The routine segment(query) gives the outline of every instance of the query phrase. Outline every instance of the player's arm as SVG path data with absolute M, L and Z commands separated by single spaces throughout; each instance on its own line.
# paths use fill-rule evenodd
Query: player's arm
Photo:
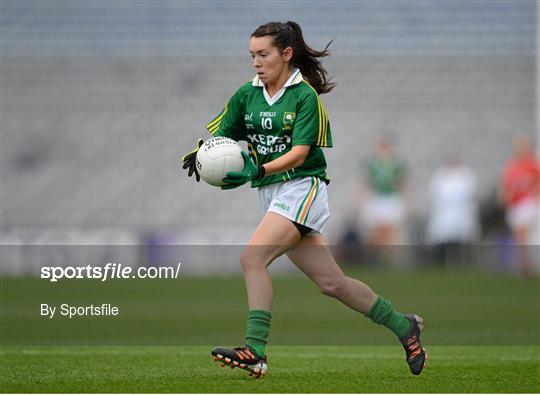
M 275 174 L 283 172 L 302 166 L 308 155 L 311 147 L 310 145 L 297 145 L 293 146 L 291 150 L 278 158 L 263 165 L 264 169 L 264 175 L 270 175 Z
M 245 151 L 241 152 L 245 163 L 243 170 L 240 172 L 228 172 L 226 177 L 224 179 L 225 185 L 220 188 L 225 189 L 232 189 L 240 186 L 250 181 L 261 179 L 265 176 L 282 172 L 301 166 L 304 162 L 310 150 L 310 145 L 299 145 L 293 147 L 289 152 L 274 160 L 263 165 L 256 165 Z
M 241 151 L 244 158 L 244 170 L 237 172 L 229 172 L 223 180 L 226 184 L 220 188 L 222 189 L 231 189 L 236 188 L 250 181 L 259 180 L 265 176 L 267 176 L 296 168 L 303 165 L 311 147 L 308 145 L 296 145 L 288 152 L 270 162 L 257 166 L 245 151 Z

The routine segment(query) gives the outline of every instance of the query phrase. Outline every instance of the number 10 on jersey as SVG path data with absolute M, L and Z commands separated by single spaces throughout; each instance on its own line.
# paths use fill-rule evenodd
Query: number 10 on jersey
M 263 117 L 262 119 L 261 117 L 261 125 L 262 129 L 269 130 L 273 129 L 272 128 L 272 120 L 271 118 L 267 118 Z

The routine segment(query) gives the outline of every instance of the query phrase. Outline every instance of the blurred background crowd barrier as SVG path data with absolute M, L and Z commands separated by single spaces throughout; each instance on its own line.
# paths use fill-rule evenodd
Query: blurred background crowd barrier
M 513 273 L 520 272 L 523 255 L 506 223 L 499 188 L 503 171 L 512 154 L 515 136 L 527 137 L 537 155 L 538 133 L 538 3 L 534 1 L 282 1 L 278 2 L 208 1 L 1 1 L 2 160 L 2 246 L 27 245 L 141 245 L 149 249 L 162 245 L 243 245 L 260 219 L 257 195 L 246 188 L 225 192 L 188 178 L 179 165 L 179 156 L 191 149 L 198 137 L 208 137 L 204 127 L 221 109 L 228 97 L 253 75 L 248 48 L 249 35 L 259 25 L 272 20 L 300 22 L 309 45 L 320 49 L 333 38 L 333 56 L 323 63 L 339 86 L 323 98 L 328 109 L 335 147 L 326 151 L 331 181 L 329 188 L 331 211 L 327 235 L 343 263 L 377 265 L 380 260 L 410 267 L 439 263 L 478 266 Z M 399 185 L 402 201 L 387 200 L 378 206 L 366 206 L 367 162 L 381 138 L 389 139 L 405 170 Z M 365 218 L 380 209 L 399 222 L 395 230 L 382 229 L 371 235 Z M 453 208 L 467 233 L 445 238 L 440 230 L 449 219 L 437 215 Z M 26 265 L 14 248 L 3 248 L 3 273 L 25 274 L 18 265 Z M 526 239 L 530 273 L 538 269 L 538 219 Z M 224 271 L 217 256 L 200 273 Z M 452 247 L 455 243 L 473 248 L 474 255 Z M 379 250 L 381 244 L 399 245 Z

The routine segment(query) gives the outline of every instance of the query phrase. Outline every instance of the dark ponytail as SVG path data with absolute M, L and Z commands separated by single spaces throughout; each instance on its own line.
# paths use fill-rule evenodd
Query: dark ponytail
M 272 36 L 276 47 L 281 51 L 290 46 L 294 52 L 290 62 L 293 67 L 298 67 L 304 77 L 317 92 L 319 94 L 323 94 L 331 91 L 336 85 L 327 78 L 327 72 L 318 59 L 330 55 L 329 47 L 332 42 L 331 40 L 322 51 L 315 50 L 309 47 L 304 40 L 300 26 L 295 22 L 289 21 L 286 23 L 274 22 L 270 22 L 259 27 L 252 33 L 252 37 Z

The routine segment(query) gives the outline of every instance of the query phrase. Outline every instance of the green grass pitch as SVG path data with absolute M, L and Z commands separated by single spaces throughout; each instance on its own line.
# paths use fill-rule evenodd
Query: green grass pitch
M 323 347 L 288 347 L 278 346 L 269 348 L 269 374 L 261 379 L 252 379 L 245 371 L 221 367 L 210 358 L 209 347 L 89 347 L 9 348 L 2 351 L 0 361 L 2 373 L 1 386 L 3 392 L 129 392 L 134 393 L 145 392 L 172 393 L 185 392 L 273 392 L 326 392 L 369 393 L 471 392 L 534 393 L 540 390 L 539 347 L 454 347 L 430 346 L 428 366 L 420 376 L 410 376 L 400 348 L 387 346 Z
M 180 278 L 176 280 L 130 280 L 105 283 L 82 280 L 51 284 L 39 279 L 1 279 L 0 392 L 99 392 L 235 392 L 323 392 L 344 393 L 357 392 L 386 393 L 390 392 L 439 393 L 457 392 L 522 393 L 540 392 L 540 280 L 489 275 L 447 272 L 393 273 L 356 271 L 353 276 L 363 279 L 379 293 L 390 299 L 400 311 L 421 313 L 427 323 L 423 339 L 429 354 L 428 366 L 420 376 L 411 376 L 404 360 L 404 352 L 389 331 L 371 323 L 360 315 L 343 307 L 335 300 L 325 297 L 304 277 L 278 277 L 274 279 L 275 298 L 269 349 L 269 373 L 257 381 L 244 371 L 220 367 L 210 356 L 211 347 L 219 345 L 236 345 L 241 343 L 245 328 L 245 290 L 242 278 Z M 39 316 L 39 303 L 63 304 L 109 303 L 119 305 L 122 314 L 115 318 L 47 319 Z

